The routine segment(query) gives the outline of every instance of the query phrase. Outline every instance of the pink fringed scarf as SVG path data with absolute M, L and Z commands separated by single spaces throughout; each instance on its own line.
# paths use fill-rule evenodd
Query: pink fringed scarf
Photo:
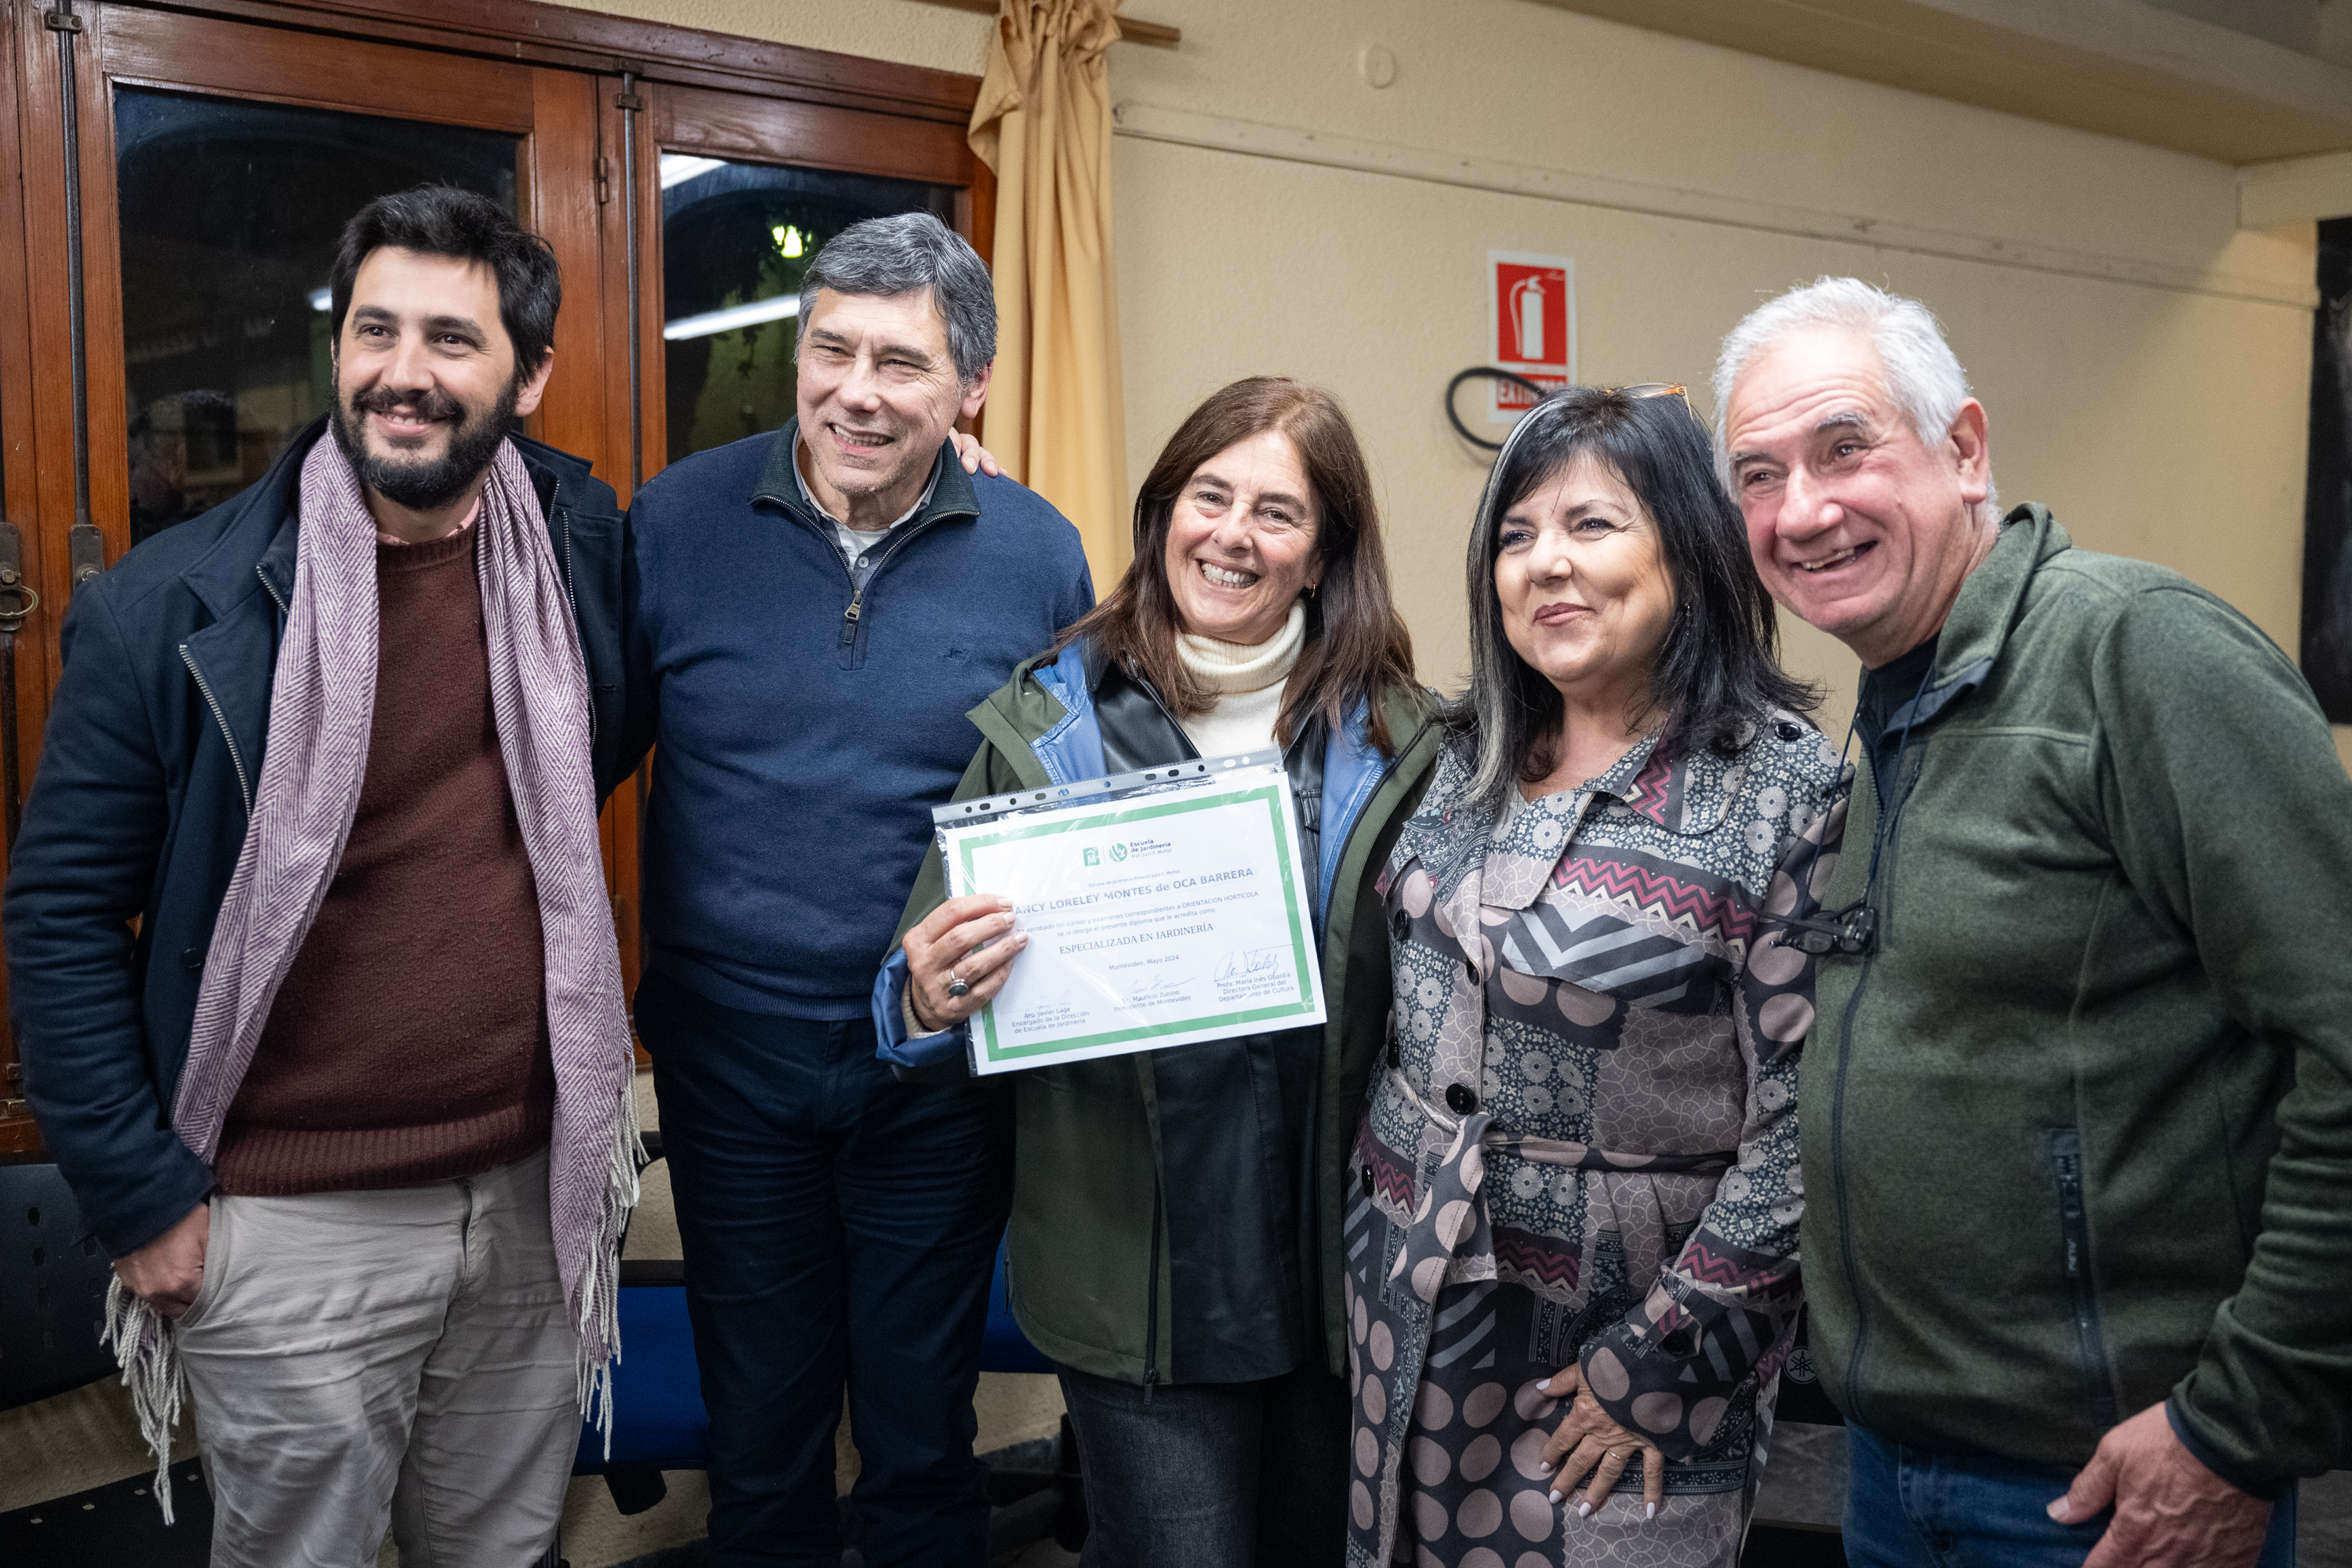
M 529 475 L 511 442 L 498 447 L 482 498 L 478 553 L 492 701 L 508 783 L 538 890 L 546 965 L 546 1010 L 557 1091 L 550 1165 L 551 1223 L 562 1283 L 579 1331 L 580 1405 L 611 1438 L 611 1363 L 619 1354 L 615 1297 L 618 1236 L 637 1194 L 631 1047 L 610 905 L 604 892 L 592 767 L 590 695 L 576 627 Z M 173 1120 L 179 1137 L 209 1163 L 277 994 L 327 893 L 353 823 L 367 760 L 379 658 L 375 527 L 352 466 L 331 437 L 315 444 L 302 466 L 298 561 L 290 611 L 276 664 L 265 760 L 251 820 L 211 941 Z M 172 1519 L 166 1464 L 183 1384 L 169 1325 L 117 1282 L 110 1287 L 106 1326 L 157 1463 L 157 1498 Z

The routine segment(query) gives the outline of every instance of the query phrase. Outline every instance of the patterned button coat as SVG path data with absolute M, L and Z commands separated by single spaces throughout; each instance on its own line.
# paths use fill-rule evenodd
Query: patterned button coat
M 1392 852 L 1381 887 L 1392 927 L 1393 1046 L 1357 1138 L 1360 1192 L 1347 1236 L 1355 1433 L 1349 1563 L 1716 1563 L 1734 1561 L 1748 1503 L 1760 1391 L 1773 1385 L 1798 1305 L 1798 1058 L 1812 1016 L 1812 966 L 1769 917 L 1811 913 L 1835 858 L 1845 809 L 1838 749 L 1791 714 L 1759 713 L 1737 754 L 1658 759 L 1643 741 L 1601 777 L 1532 803 L 1514 797 L 1497 822 L 1466 799 L 1467 758 L 1451 750 Z M 1591 1520 L 1549 1501 L 1537 1458 L 1560 1411 L 1535 1384 L 1578 1362 L 1593 1394 L 1622 1426 L 1649 1436 L 1667 1458 L 1667 1503 L 1654 1522 L 1642 1518 L 1639 1460 Z

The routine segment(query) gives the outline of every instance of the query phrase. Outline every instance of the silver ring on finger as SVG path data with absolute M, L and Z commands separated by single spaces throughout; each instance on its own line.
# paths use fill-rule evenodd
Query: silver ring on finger
M 951 968 L 949 978 L 948 995 L 951 998 L 961 998 L 969 994 L 971 987 L 969 983 L 957 976 Z

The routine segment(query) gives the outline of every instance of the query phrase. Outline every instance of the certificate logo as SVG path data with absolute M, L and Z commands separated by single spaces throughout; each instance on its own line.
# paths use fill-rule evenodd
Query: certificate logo
M 1082 850 L 1084 866 L 1094 867 L 1099 865 L 1100 859 L 1098 851 L 1092 847 L 1087 847 Z
M 1128 846 L 1122 842 L 1114 842 L 1110 847 L 1110 854 L 1114 862 L 1124 861 L 1128 857 Z

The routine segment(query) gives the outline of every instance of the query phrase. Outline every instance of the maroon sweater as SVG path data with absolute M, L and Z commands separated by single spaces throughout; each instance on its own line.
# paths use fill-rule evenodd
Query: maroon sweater
M 531 1153 L 550 1140 L 554 1089 L 545 1018 L 542 939 L 534 883 L 508 785 L 492 710 L 481 605 L 475 564 L 477 529 L 425 545 L 377 547 L 381 652 L 368 756 L 352 832 L 322 905 L 276 998 L 250 1068 L 228 1112 L 215 1167 L 221 1192 L 235 1195 L 278 1195 L 407 1186 L 481 1172 Z

